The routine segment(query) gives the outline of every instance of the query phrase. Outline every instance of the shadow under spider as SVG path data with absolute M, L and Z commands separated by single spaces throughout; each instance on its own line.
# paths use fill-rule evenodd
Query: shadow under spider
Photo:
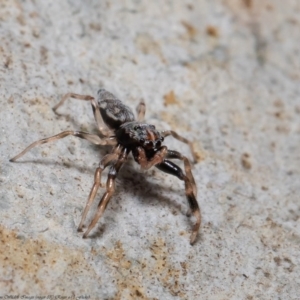
M 121 197 L 128 197 L 135 196 L 139 202 L 146 206 L 147 208 L 151 209 L 152 205 L 165 204 L 165 207 L 169 207 L 170 213 L 172 213 L 172 207 L 181 213 L 186 214 L 186 210 L 184 210 L 185 204 L 184 206 L 185 194 L 182 195 L 183 199 L 182 204 L 177 201 L 172 200 L 172 193 L 178 194 L 178 188 L 174 189 L 173 187 L 167 186 L 162 183 L 154 183 L 147 180 L 147 178 L 155 178 L 156 175 L 148 174 L 135 169 L 131 164 L 135 162 L 129 157 L 127 162 L 120 171 L 116 181 L 116 190 L 112 198 L 109 203 L 111 203 L 121 195 Z M 77 164 L 73 161 L 67 163 L 61 160 L 46 160 L 42 158 L 40 159 L 29 159 L 17 162 L 20 164 L 31 163 L 45 165 L 57 165 L 65 167 L 68 169 L 77 169 L 79 172 L 91 174 L 91 186 L 93 181 L 93 175 L 95 171 L 95 167 L 88 167 L 85 165 L 81 165 Z M 101 222 L 101 220 L 94 229 L 94 233 L 90 234 L 88 238 L 94 239 L 102 236 L 106 229 L 106 224 Z M 107 173 L 107 169 L 102 176 L 102 187 L 100 187 L 94 202 L 99 202 L 105 191 L 105 186 Z M 110 147 L 101 147 L 94 145 L 89 145 L 99 153 L 101 157 L 110 152 Z M 115 205 L 114 211 L 117 213 L 121 210 L 121 206 Z M 169 191 L 170 197 L 163 195 L 161 191 Z M 93 215 L 98 207 L 93 205 L 93 210 L 89 214 Z M 99 159 L 94 160 L 98 163 Z M 84 198 L 83 203 L 87 200 Z M 184 191 L 184 186 L 181 187 Z
M 144 202 L 146 198 L 146 200 L 149 204 L 159 202 L 163 202 L 169 206 L 171 205 L 183 213 L 182 205 L 174 201 L 158 192 L 153 191 L 168 190 L 176 191 L 172 188 L 170 188 L 163 185 L 159 184 L 152 183 L 146 180 L 145 176 L 150 176 L 146 174 L 138 171 L 131 167 L 128 160 L 127 166 L 127 170 L 124 172 L 126 165 L 122 168 L 117 179 L 119 182 L 121 181 L 120 185 L 127 184 L 125 185 L 129 187 L 128 191 L 126 188 L 126 194 L 135 194 L 139 200 L 139 201 Z M 69 114 L 60 113 L 56 112 L 57 119 L 64 119 L 68 122 L 71 122 L 76 128 L 82 125 L 78 123 L 78 119 Z M 95 150 L 100 152 L 101 158 L 109 152 L 110 147 L 101 146 L 93 145 L 89 145 Z M 118 185 L 116 181 L 116 191 L 113 196 L 110 202 L 119 194 L 118 189 Z M 90 133 L 98 134 L 97 128 L 94 126 L 92 126 L 94 130 Z M 76 167 L 79 171 L 83 171 L 83 169 L 80 165 L 80 167 Z M 87 170 L 90 172 L 94 172 L 94 169 L 90 168 Z M 97 196 L 102 198 L 102 195 L 99 195 L 100 190 Z M 125 172 L 127 173 L 125 176 Z
M 85 172 L 89 173 L 94 174 L 95 170 L 96 167 L 88 167 L 85 165 L 81 165 L 76 163 L 73 161 L 65 161 L 60 158 L 54 159 L 56 158 L 49 160 L 51 159 L 37 158 L 39 159 L 34 158 L 33 159 L 29 159 L 17 161 L 17 164 L 26 164 L 26 163 L 43 165 L 48 166 L 53 166 L 57 165 L 62 166 L 68 169 L 76 169 L 80 172 L 85 173 Z M 96 145 L 89 144 L 90 147 L 94 150 L 100 154 L 98 158 L 95 158 L 95 164 L 98 164 L 101 158 L 107 154 L 110 153 L 111 147 L 107 146 L 102 146 L 100 147 Z M 83 155 L 82 159 L 83 163 L 84 164 L 85 157 Z M 89 157 L 87 156 L 86 160 Z
M 186 211 L 183 210 L 184 204 L 173 200 L 169 197 L 161 194 L 160 191 L 171 191 L 176 193 L 176 189 L 171 188 L 163 185 L 164 184 L 158 184 L 148 181 L 146 177 L 155 177 L 155 175 L 151 175 L 142 173 L 128 165 L 125 171 L 126 165 L 121 170 L 117 178 L 116 187 L 116 191 L 110 201 L 111 204 L 120 194 L 124 197 L 129 197 L 133 194 L 137 198 L 140 203 L 144 203 L 144 205 L 147 205 L 147 208 L 151 209 L 153 203 L 156 207 L 159 203 L 163 204 L 164 203 L 167 208 L 168 206 L 171 214 L 172 212 L 171 207 L 182 213 L 186 215 Z M 95 232 L 87 237 L 92 239 L 101 237 L 105 231 L 107 224 L 100 221 L 95 228 Z M 99 202 L 105 189 L 105 186 L 98 191 L 97 198 Z M 121 210 L 120 206 L 114 205 L 118 207 L 117 209 L 113 209 L 116 214 Z M 118 187 L 122 187 L 127 186 L 122 192 Z M 185 196 L 183 194 L 183 201 L 185 200 Z M 102 184 L 105 182 L 103 180 Z M 172 193 L 170 196 L 172 197 Z
M 129 195 L 133 194 L 137 197 L 139 202 L 150 204 L 157 204 L 157 202 L 161 202 L 166 204 L 168 206 L 172 206 L 182 212 L 182 205 L 170 199 L 171 198 L 161 194 L 162 191 L 167 191 L 171 192 L 169 196 L 172 196 L 172 192 L 178 192 L 170 186 L 167 186 L 161 183 L 154 183 L 147 180 L 147 178 L 155 178 L 155 175 L 149 175 L 129 167 L 126 171 L 127 174 L 121 174 L 120 178 L 122 182 L 120 185 L 123 184 L 129 187 L 126 191 Z
M 25 163 L 38 164 L 48 166 L 53 166 L 57 165 L 62 166 L 68 169 L 76 169 L 80 172 L 83 173 L 87 172 L 89 173 L 93 173 L 95 169 L 94 167 L 89 167 L 77 164 L 73 163 L 75 162 L 69 163 L 68 163 L 61 161 L 59 162 L 51 160 L 35 159 L 31 159 L 33 160 L 29 160 L 19 161 L 16 163 L 21 164 L 27 164 Z
M 102 236 L 106 229 L 106 224 L 104 223 L 100 224 L 97 224 L 99 225 L 95 227 L 95 229 L 94 233 L 90 234 L 87 238 L 88 239 L 93 239 L 100 238 Z

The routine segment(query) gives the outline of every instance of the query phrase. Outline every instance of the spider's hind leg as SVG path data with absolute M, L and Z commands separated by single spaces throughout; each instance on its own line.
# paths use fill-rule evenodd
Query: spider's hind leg
M 116 144 L 116 140 L 113 138 L 106 138 L 102 139 L 98 136 L 93 134 L 88 133 L 79 131 L 64 131 L 54 136 L 53 136 L 39 140 L 31 144 L 20 153 L 14 157 L 10 159 L 10 162 L 14 162 L 30 150 L 36 146 L 61 139 L 71 135 L 74 136 L 87 140 L 92 143 L 98 145 L 107 145 Z
M 164 172 L 172 175 L 175 176 L 181 180 L 185 182 L 185 191 L 188 202 L 193 215 L 196 219 L 196 221 L 193 227 L 192 232 L 190 239 L 190 244 L 193 244 L 196 240 L 196 239 L 199 229 L 201 222 L 201 215 L 199 206 L 194 193 L 193 190 L 193 186 L 189 178 L 183 172 L 181 168 L 172 162 L 168 160 L 165 160 L 161 163 L 156 165 L 157 168 Z
M 98 126 L 98 128 L 100 132 L 103 136 L 107 136 L 112 135 L 112 131 L 108 129 L 106 125 L 105 125 L 101 116 L 99 107 L 97 102 L 94 97 L 87 95 L 83 95 L 72 93 L 68 93 L 62 97 L 61 101 L 53 107 L 53 111 L 57 114 L 57 110 L 68 98 L 72 98 L 80 100 L 89 101 L 90 101 L 92 106 L 94 117 Z

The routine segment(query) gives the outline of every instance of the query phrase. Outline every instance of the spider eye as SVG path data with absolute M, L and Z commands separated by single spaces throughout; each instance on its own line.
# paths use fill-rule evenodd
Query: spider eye
M 136 125 L 135 127 L 134 125 L 134 130 L 142 129 L 141 128 L 141 126 L 140 125 Z
M 162 143 L 164 141 L 164 137 L 162 137 L 160 139 Z
M 145 141 L 145 139 L 144 138 L 140 138 L 139 142 L 140 141 L 142 143 L 146 142 Z
M 159 147 L 157 148 L 161 147 L 161 141 L 157 141 L 156 143 L 156 147 Z

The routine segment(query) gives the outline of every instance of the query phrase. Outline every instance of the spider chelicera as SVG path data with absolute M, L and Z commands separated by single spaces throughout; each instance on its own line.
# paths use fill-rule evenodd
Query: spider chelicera
M 195 161 L 196 157 L 192 144 L 185 138 L 170 130 L 158 132 L 154 126 L 143 122 L 145 113 L 145 104 L 142 100 L 137 107 L 137 112 L 138 116 L 136 120 L 132 111 L 111 93 L 103 89 L 99 89 L 96 99 L 92 96 L 69 93 L 65 95 L 57 105 L 53 108 L 54 112 L 70 97 L 91 102 L 94 115 L 99 131 L 99 135 L 78 131 L 64 131 L 54 136 L 36 141 L 10 160 L 14 162 L 35 146 L 57 140 L 72 135 L 87 140 L 97 145 L 113 145 L 113 150 L 102 158 L 95 172 L 93 185 L 77 231 L 82 231 L 85 219 L 98 190 L 101 184 L 101 172 L 110 164 L 110 168 L 106 185 L 106 190 L 99 203 L 96 214 L 83 235 L 85 239 L 98 222 L 115 190 L 115 181 L 117 174 L 131 152 L 135 161 L 140 165 L 142 169 L 148 169 L 154 166 L 164 172 L 175 176 L 185 182 L 185 193 L 192 213 L 196 220 L 193 226 L 190 241 L 191 245 L 195 242 L 201 221 L 200 209 L 196 199 L 197 190 L 194 178 L 191 169 L 191 165 L 188 159 L 177 151 L 171 150 L 162 145 L 164 138 L 170 135 L 179 140 L 189 145 Z M 178 159 L 184 162 L 185 174 L 179 166 L 178 166 L 171 161 L 171 159 Z

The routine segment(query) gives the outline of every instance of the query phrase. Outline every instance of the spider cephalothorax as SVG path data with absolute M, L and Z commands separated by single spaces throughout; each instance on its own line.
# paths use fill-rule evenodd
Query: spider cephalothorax
M 104 89 L 99 89 L 97 99 L 91 96 L 70 93 L 65 95 L 62 99 L 53 109 L 55 111 L 70 97 L 91 102 L 95 119 L 97 123 L 99 131 L 99 135 L 78 131 L 64 131 L 54 136 L 37 141 L 30 145 L 9 161 L 15 161 L 35 146 L 60 139 L 70 135 L 85 139 L 97 145 L 114 145 L 112 152 L 104 156 L 101 160 L 94 176 L 94 183 L 84 210 L 78 230 L 82 231 L 84 222 L 90 207 L 95 198 L 97 191 L 101 184 L 101 172 L 109 165 L 111 165 L 106 185 L 106 191 L 98 204 L 98 209 L 92 221 L 82 237 L 86 237 L 96 224 L 103 213 L 107 205 L 115 190 L 115 179 L 120 169 L 131 152 L 136 162 L 144 169 L 148 169 L 154 166 L 164 172 L 175 176 L 185 182 L 185 191 L 190 208 L 196 220 L 194 224 L 190 241 L 191 245 L 195 242 L 201 221 L 200 210 L 196 198 L 197 191 L 189 160 L 177 151 L 171 150 L 162 145 L 165 137 L 171 135 L 175 138 L 189 145 L 195 158 L 193 148 L 190 142 L 173 131 L 158 131 L 155 126 L 143 122 L 145 111 L 145 104 L 142 100 L 137 108 L 138 117 L 136 121 L 132 111 L 112 94 Z M 170 160 L 177 159 L 183 161 L 185 172 L 178 166 Z
M 144 123 L 133 121 L 135 122 L 129 122 L 121 125 L 116 131 L 116 136 L 119 142 L 126 147 L 133 148 L 139 146 L 143 147 L 146 150 L 156 150 L 160 148 L 164 139 L 160 132 L 156 130 L 155 126 Z

